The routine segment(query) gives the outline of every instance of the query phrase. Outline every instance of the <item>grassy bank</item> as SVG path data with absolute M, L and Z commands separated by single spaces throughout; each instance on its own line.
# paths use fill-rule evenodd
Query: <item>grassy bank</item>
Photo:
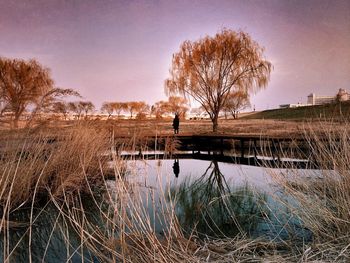
M 263 119 L 286 120 L 295 120 L 299 121 L 312 120 L 320 120 L 341 121 L 348 120 L 350 112 L 350 102 L 343 102 L 340 104 L 333 104 L 321 105 L 302 107 L 281 109 L 277 109 L 267 110 L 255 113 L 242 117 L 242 119 L 250 120 L 257 119 Z

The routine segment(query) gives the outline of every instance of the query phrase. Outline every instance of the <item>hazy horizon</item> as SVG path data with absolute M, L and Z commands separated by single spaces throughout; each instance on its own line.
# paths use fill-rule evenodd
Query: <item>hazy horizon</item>
M 105 101 L 145 101 L 150 104 L 165 98 L 163 82 L 167 78 L 173 53 L 177 52 L 181 43 L 186 40 L 196 40 L 206 35 L 213 35 L 223 28 L 248 32 L 252 38 L 265 48 L 265 57 L 275 65 L 267 88 L 254 95 L 251 103 L 258 110 L 278 107 L 279 104 L 294 103 L 305 103 L 307 95 L 314 93 L 321 95 L 335 95 L 340 88 L 350 91 L 350 1 L 333 0 L 287 1 L 270 0 L 258 1 L 162 1 L 74 1 L 60 0 L 8 1 L 0 0 L 0 57 L 35 58 L 42 64 L 51 69 L 56 86 L 75 89 L 98 107 Z

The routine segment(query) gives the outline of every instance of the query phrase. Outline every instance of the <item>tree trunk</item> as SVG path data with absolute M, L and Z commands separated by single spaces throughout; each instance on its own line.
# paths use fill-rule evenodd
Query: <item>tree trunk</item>
M 20 117 L 22 114 L 24 110 L 24 108 L 18 108 L 14 110 L 14 117 L 13 122 L 13 126 L 16 130 L 18 127 L 18 125 Z
M 215 115 L 212 120 L 213 126 L 213 132 L 216 133 L 218 129 L 218 115 Z
M 18 128 L 19 116 L 20 118 L 19 114 L 17 117 L 16 113 L 13 120 L 13 126 L 16 130 Z

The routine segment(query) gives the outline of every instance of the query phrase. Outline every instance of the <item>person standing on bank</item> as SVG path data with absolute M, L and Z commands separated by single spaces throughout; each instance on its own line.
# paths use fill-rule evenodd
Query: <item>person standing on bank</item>
M 178 114 L 176 113 L 174 118 L 173 120 L 173 124 L 174 134 L 178 134 L 179 132 L 179 122 L 180 122 Z

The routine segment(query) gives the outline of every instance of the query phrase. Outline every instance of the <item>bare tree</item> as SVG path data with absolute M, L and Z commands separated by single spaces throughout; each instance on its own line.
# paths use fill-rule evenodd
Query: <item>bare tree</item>
M 185 116 L 185 115 L 188 110 L 187 104 L 187 100 L 182 97 L 174 96 L 170 96 L 167 101 L 159 101 L 155 103 L 152 107 L 152 112 L 150 113 L 154 114 L 157 119 L 159 119 L 163 117 L 163 115 L 168 113 L 171 114 L 177 114 L 181 116 Z
M 126 102 L 126 112 L 127 110 L 130 114 L 130 117 L 132 120 L 133 116 L 133 115 L 135 111 L 136 102 Z
M 78 120 L 79 120 L 84 110 L 83 106 L 81 105 L 80 101 L 76 101 L 78 102 L 70 102 L 68 103 L 68 107 L 71 112 L 75 113 Z
M 113 103 L 111 102 L 104 102 L 101 107 L 101 111 L 104 112 L 106 112 L 108 115 L 108 119 L 112 116 L 115 109 Z
M 71 89 L 63 89 L 55 87 L 48 68 L 43 67 L 40 63 L 33 59 L 27 61 L 19 59 L 0 58 L 0 99 L 4 104 L 2 111 L 11 111 L 13 114 L 13 126 L 18 128 L 18 122 L 21 116 L 29 106 L 32 106 L 30 120 L 32 120 L 37 113 L 44 109 L 48 108 L 62 96 L 71 95 L 79 96 L 79 94 Z
M 90 101 L 79 101 L 80 106 L 82 109 L 84 113 L 85 111 L 85 117 L 87 120 L 88 116 L 89 111 L 90 113 L 94 111 L 95 107 L 93 103 Z
M 128 109 L 127 103 L 121 102 L 115 102 L 114 101 L 113 106 L 118 118 L 120 118 L 121 113 L 126 110 Z
M 67 118 L 67 116 L 69 112 L 69 108 L 68 103 L 60 101 L 53 103 L 52 107 L 52 111 L 56 113 L 62 114 L 64 118 L 65 121 Z
M 79 93 L 71 89 L 53 88 L 44 95 L 40 97 L 40 99 L 35 104 L 35 106 L 32 111 L 30 115 L 29 120 L 26 125 L 26 127 L 30 126 L 33 120 L 35 119 L 36 115 L 42 111 L 47 112 L 54 112 L 54 107 L 55 103 L 60 102 L 62 102 L 62 98 L 68 96 L 72 96 L 81 97 Z M 69 112 L 69 107 L 67 104 L 67 109 Z
M 243 91 L 239 91 L 235 92 L 231 92 L 228 96 L 226 101 L 223 107 L 223 111 L 225 112 L 225 117 L 227 112 L 231 113 L 235 120 L 238 116 L 238 111 L 240 111 L 248 107 L 250 107 L 250 99 L 248 93 L 247 93 Z
M 162 116 L 167 113 L 170 113 L 171 111 L 170 107 L 169 102 L 165 101 L 157 101 L 152 107 L 151 113 L 154 114 L 156 119 L 160 119 L 164 117 Z
M 33 60 L 26 61 L 17 59 L 0 58 L 0 96 L 6 105 L 3 110 L 8 110 L 14 113 L 13 122 L 14 127 L 18 127 L 18 122 L 20 117 L 30 104 L 34 104 L 38 102 L 39 98 L 45 94 L 51 89 L 53 88 L 53 81 L 50 76 L 48 69 L 41 66 L 37 61 Z
M 225 29 L 213 37 L 207 36 L 195 42 L 185 41 L 181 46 L 179 52 L 173 55 L 172 66 L 170 72 L 170 78 L 165 81 L 165 92 L 172 95 L 178 94 L 184 97 L 192 98 L 201 104 L 211 118 L 213 125 L 213 131 L 216 132 L 218 128 L 218 121 L 219 113 L 226 101 L 229 93 L 233 91 L 255 91 L 264 87 L 267 85 L 272 67 L 271 63 L 264 59 L 263 54 L 263 49 L 246 33 L 241 31 L 237 32 L 231 30 Z
M 138 101 L 135 108 L 136 116 L 138 119 L 144 119 L 149 111 L 150 111 L 150 106 L 144 102 L 142 101 L 139 102 Z
M 186 113 L 188 110 L 187 104 L 187 100 L 185 98 L 176 96 L 171 96 L 168 98 L 168 102 L 170 110 L 172 113 L 177 114 L 182 117 L 185 117 Z
M 149 107 L 145 102 L 141 101 L 131 101 L 133 102 L 128 102 L 124 104 L 126 105 L 125 107 L 130 113 L 130 118 L 132 119 L 134 115 L 134 113 L 138 114 L 147 112 L 149 109 Z
M 108 118 L 110 118 L 113 114 L 114 111 L 116 113 L 118 118 L 119 118 L 122 112 L 128 110 L 129 103 L 119 102 L 105 102 L 102 104 L 101 111 L 109 113 L 108 114 Z M 134 108 L 133 106 L 132 110 L 134 113 Z

